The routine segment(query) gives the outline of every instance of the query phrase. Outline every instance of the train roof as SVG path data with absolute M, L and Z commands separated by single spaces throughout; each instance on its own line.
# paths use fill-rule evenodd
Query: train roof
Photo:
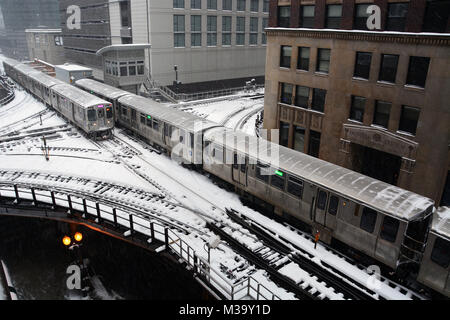
M 30 73 L 29 77 L 45 86 L 45 87 L 49 88 L 56 85 L 61 84 L 66 84 L 66 83 L 54 77 L 52 77 L 42 72 L 37 71 L 39 72 L 37 73 Z
M 114 100 L 122 96 L 130 94 L 130 92 L 111 86 L 92 79 L 81 79 L 76 81 L 76 85 L 84 89 L 100 94 L 105 97 L 107 98 L 114 99 Z
M 432 227 L 432 231 L 450 240 L 450 207 L 439 207 L 435 212 L 433 216 Z
M 18 71 L 26 75 L 33 73 L 39 72 L 39 71 L 33 68 L 28 64 L 24 63 L 21 63 L 14 66 L 14 68 Z
M 52 87 L 52 90 L 67 98 L 85 108 L 92 107 L 92 106 L 104 104 L 105 105 L 109 105 L 110 103 L 94 95 L 88 93 L 72 85 L 66 84 L 62 84 L 56 85 Z
M 308 155 L 253 136 L 223 128 L 217 128 L 206 131 L 205 139 L 222 143 L 226 141 L 233 141 L 236 137 L 236 145 L 233 149 L 241 153 L 248 153 L 253 159 L 257 159 L 262 163 L 270 166 L 274 171 L 279 169 L 283 171 L 297 176 L 318 185 L 361 203 L 364 203 L 376 210 L 403 220 L 412 220 L 422 217 L 425 211 L 431 210 L 434 203 L 431 199 L 369 177 L 356 172 Z M 277 164 L 275 158 L 267 155 L 279 153 L 279 161 Z
M 153 100 L 140 96 L 132 94 L 121 97 L 118 101 L 122 104 L 133 107 L 138 111 L 144 114 L 149 115 L 170 124 L 191 132 L 200 132 L 206 129 L 219 126 L 218 124 L 207 120 L 186 112 L 181 111 L 173 107 L 167 106 Z
M 14 59 L 5 57 L 3 59 L 3 63 L 5 63 L 9 65 L 14 67 L 15 66 L 19 64 L 20 64 L 20 62 Z

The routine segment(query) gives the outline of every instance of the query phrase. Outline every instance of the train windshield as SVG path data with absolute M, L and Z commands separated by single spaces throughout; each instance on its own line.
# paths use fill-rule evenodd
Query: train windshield
M 112 108 L 113 107 L 109 106 L 106 108 L 106 114 L 107 118 L 112 118 L 113 116 Z
M 88 120 L 91 121 L 95 121 L 96 119 L 96 111 L 94 110 L 88 110 Z

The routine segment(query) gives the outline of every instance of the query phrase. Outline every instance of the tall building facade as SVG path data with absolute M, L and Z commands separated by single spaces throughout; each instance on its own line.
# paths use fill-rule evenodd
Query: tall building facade
M 1 16 L 0 20 L 4 21 L 0 25 L 0 46 L 5 54 L 18 59 L 29 59 L 27 43 L 25 30 L 29 28 L 47 28 L 51 29 L 60 27 L 59 13 L 58 8 L 58 0 L 0 0 Z
M 279 129 L 280 144 L 435 199 L 437 205 L 450 205 L 449 175 L 450 163 L 450 67 L 450 23 L 448 17 L 450 1 L 365 1 L 345 0 L 335 1 L 271 0 L 267 45 L 264 127 L 268 129 Z M 380 30 L 368 31 L 368 6 L 375 4 L 380 8 Z
M 147 60 L 153 78 L 164 85 L 172 84 L 177 78 L 182 83 L 194 83 L 227 79 L 244 78 L 248 79 L 258 76 L 264 76 L 265 68 L 266 41 L 264 29 L 268 24 L 269 0 L 136 0 L 131 2 L 131 7 L 133 42 L 138 43 L 147 42 L 152 44 Z

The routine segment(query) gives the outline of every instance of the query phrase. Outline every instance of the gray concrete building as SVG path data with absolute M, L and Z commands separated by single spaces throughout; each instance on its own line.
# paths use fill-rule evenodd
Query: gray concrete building
M 38 59 L 54 65 L 61 64 L 65 62 L 63 43 L 63 39 L 61 33 L 61 29 L 25 29 L 26 36 L 29 55 L 29 60 L 33 60 Z

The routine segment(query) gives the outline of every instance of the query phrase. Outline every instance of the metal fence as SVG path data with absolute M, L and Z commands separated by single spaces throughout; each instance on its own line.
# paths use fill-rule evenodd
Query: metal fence
M 107 223 L 116 228 L 121 226 L 129 229 L 123 236 L 133 236 L 136 232 L 149 238 L 147 245 L 155 239 L 164 243 L 164 249 L 174 255 L 180 260 L 201 279 L 227 299 L 232 300 L 246 299 L 265 300 L 280 300 L 279 297 L 251 276 L 234 284 L 220 272 L 211 266 L 209 262 L 197 254 L 195 250 L 174 231 L 177 228 L 160 221 L 155 221 L 153 217 L 132 207 L 127 207 L 123 204 L 114 203 L 108 200 L 103 201 L 96 196 L 90 196 L 76 190 L 54 190 L 50 187 L 31 183 L 16 183 L 0 182 L 0 208 L 2 204 L 2 198 L 13 199 L 15 204 L 19 205 L 22 200 L 32 201 L 32 207 L 38 207 L 38 203 L 44 203 L 52 205 L 53 209 L 59 207 L 69 208 L 64 213 L 67 219 L 74 219 L 73 210 L 84 213 L 80 216 L 88 222 L 94 221 L 98 224 Z M 52 210 L 45 210 L 40 216 L 34 208 L 32 215 L 51 219 L 61 218 L 61 213 L 56 213 Z

